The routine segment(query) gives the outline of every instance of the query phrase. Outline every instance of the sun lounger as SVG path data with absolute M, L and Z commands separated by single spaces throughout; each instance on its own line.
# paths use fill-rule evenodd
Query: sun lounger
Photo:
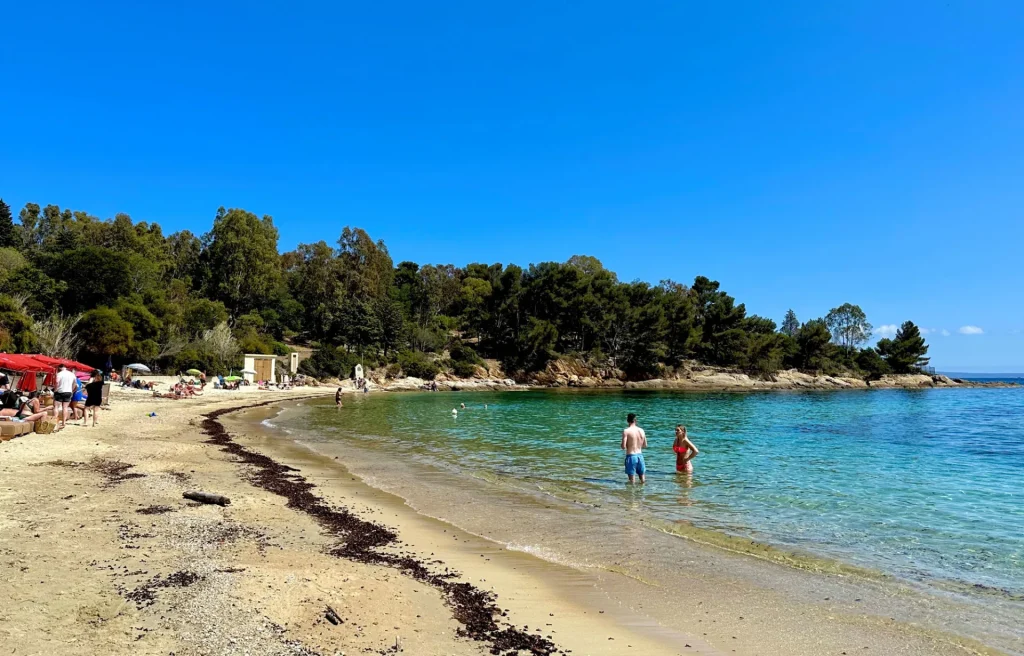
M 2 421 L 0 424 L 0 440 L 6 441 L 19 436 L 34 432 L 34 423 L 28 422 Z

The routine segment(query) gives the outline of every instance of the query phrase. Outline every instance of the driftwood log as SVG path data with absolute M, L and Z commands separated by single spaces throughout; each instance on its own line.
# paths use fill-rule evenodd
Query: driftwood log
M 325 616 L 328 621 L 335 625 L 342 623 L 340 616 L 329 606 L 327 606 L 325 612 Z
M 188 491 L 182 494 L 184 498 L 207 504 L 214 504 L 224 506 L 230 504 L 230 499 L 224 496 L 200 491 Z

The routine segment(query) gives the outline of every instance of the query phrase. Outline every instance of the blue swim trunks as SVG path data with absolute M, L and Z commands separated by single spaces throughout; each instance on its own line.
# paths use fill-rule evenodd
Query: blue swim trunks
M 631 454 L 626 456 L 625 461 L 625 472 L 627 476 L 644 476 L 646 469 L 643 454 Z

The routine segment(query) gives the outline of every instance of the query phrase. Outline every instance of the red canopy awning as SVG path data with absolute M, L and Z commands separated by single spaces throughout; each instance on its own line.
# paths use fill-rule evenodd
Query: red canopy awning
M 34 354 L 29 356 L 46 365 L 54 368 L 63 363 L 66 367 L 80 371 L 92 371 L 97 368 L 69 359 L 54 358 L 39 354 Z
M 0 353 L 0 368 L 11 370 L 19 373 L 29 371 L 49 373 L 54 370 L 53 366 L 40 361 L 29 355 Z
M 53 376 L 55 369 L 27 355 L 13 354 L 0 354 L 0 369 L 5 369 L 21 375 L 17 386 L 20 391 L 28 392 L 37 390 L 37 373 L 46 374 L 47 379 Z

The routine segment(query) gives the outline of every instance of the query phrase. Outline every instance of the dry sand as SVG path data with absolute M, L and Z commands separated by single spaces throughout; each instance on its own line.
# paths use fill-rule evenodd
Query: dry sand
M 508 611 L 496 624 L 507 639 L 537 636 L 538 650 L 554 644 L 562 654 L 705 654 L 760 653 L 749 630 L 739 644 L 699 638 L 649 623 L 626 609 L 605 603 L 588 578 L 469 535 L 389 502 L 331 463 L 319 462 L 298 446 L 256 434 L 232 434 L 233 454 L 203 433 L 204 413 L 269 400 L 301 397 L 303 393 L 210 392 L 199 400 L 173 401 L 115 389 L 111 409 L 101 413 L 101 428 L 70 427 L 54 435 L 30 435 L 0 445 L 0 653 L 33 654 L 481 654 L 494 653 L 494 634 L 477 641 L 464 636 L 451 589 L 393 565 L 408 554 L 440 575 L 447 567 L 460 573 L 450 584 L 470 583 L 479 592 L 497 591 L 497 607 Z M 288 504 L 286 497 L 253 484 L 254 467 L 239 458 L 263 452 L 302 469 L 278 474 L 276 490 L 309 482 L 327 507 L 352 509 L 352 522 L 368 521 L 395 528 L 402 543 L 366 552 L 395 560 L 376 564 L 330 555 L 340 542 L 324 521 Z M 181 499 L 183 491 L 197 489 L 224 494 L 232 499 L 229 506 L 201 505 Z M 875 648 L 871 653 L 920 653 L 927 641 L 914 637 L 897 650 L 901 632 L 894 632 L 890 651 Z M 814 626 L 784 625 L 775 630 L 813 633 Z M 341 621 L 334 625 L 324 615 L 330 606 Z M 223 418 L 229 428 L 241 426 Z M 954 653 L 946 643 L 940 652 Z

